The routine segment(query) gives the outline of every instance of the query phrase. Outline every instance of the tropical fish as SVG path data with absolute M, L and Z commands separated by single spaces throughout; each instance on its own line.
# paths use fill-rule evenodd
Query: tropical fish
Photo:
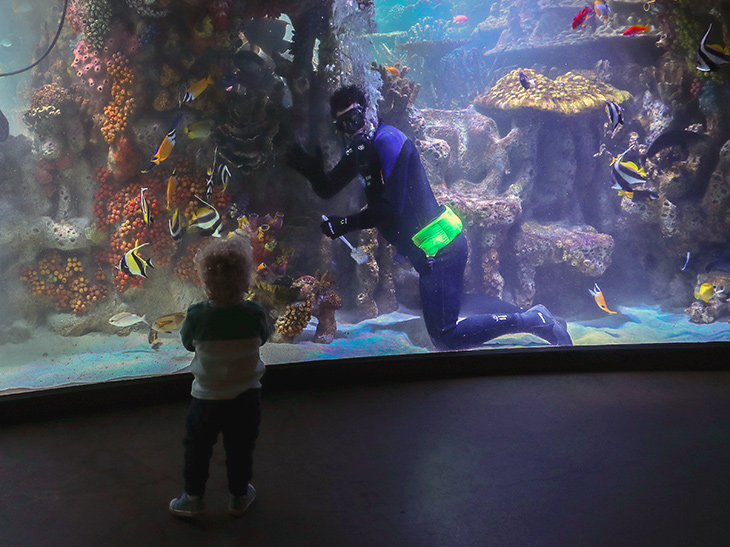
M 529 80 L 526 76 L 521 70 L 519 73 L 519 81 L 521 85 L 525 90 L 529 90 L 535 82 L 533 80 Z
M 619 188 L 618 192 L 618 196 L 625 196 L 630 199 L 635 203 L 642 201 L 650 202 L 658 198 L 658 194 L 650 190 L 639 190 L 627 191 Z
M 600 18 L 605 22 L 609 20 L 609 14 L 611 13 L 611 9 L 606 5 L 605 0 L 595 0 L 594 5 L 595 15 Z
M 178 184 L 176 177 L 176 171 L 174 168 L 173 170 L 167 184 L 166 199 L 167 199 L 166 206 L 169 211 L 170 205 L 172 201 L 173 196 L 177 188 Z
M 396 78 L 400 77 L 401 74 L 400 69 L 395 66 L 385 66 L 384 68 L 388 73 Z
M 121 312 L 112 316 L 108 321 L 108 323 L 114 326 L 119 327 L 127 327 L 135 324 L 141 322 L 148 323 L 146 316 L 141 317 L 135 314 L 128 312 Z
M 211 200 L 213 192 L 214 178 L 213 168 L 209 167 L 207 171 L 206 180 L 206 199 Z
M 8 139 L 9 135 L 9 123 L 7 119 L 4 115 L 0 109 L 0 142 L 4 142 Z
M 458 15 L 453 17 L 453 23 L 462 24 L 467 23 L 469 20 L 467 16 L 465 15 Z
M 151 328 L 161 332 L 170 333 L 180 328 L 186 316 L 185 313 L 171 313 L 158 318 L 151 324 Z
M 615 102 L 610 100 L 604 99 L 606 103 L 605 110 L 609 120 L 609 122 L 612 126 L 612 131 L 615 133 L 619 125 L 621 125 L 624 123 L 623 116 L 623 108 Z
M 643 25 L 634 25 L 627 28 L 622 34 L 625 36 L 634 36 L 642 34 L 647 32 L 650 30 L 648 24 Z
M 700 44 L 697 55 L 697 63 L 696 68 L 701 71 L 706 72 L 717 70 L 721 67 L 730 63 L 730 48 L 719 45 L 707 45 L 706 40 L 712 28 L 711 23 Z
M 686 149 L 687 146 L 709 139 L 706 135 L 692 131 L 682 130 L 669 130 L 659 135 L 651 144 L 646 151 L 646 157 L 650 157 L 662 150 L 674 146 L 681 146 Z
M 244 26 L 243 33 L 248 43 L 264 51 L 268 56 L 272 58 L 279 54 L 286 52 L 291 47 L 291 42 L 284 40 L 287 31 L 288 23 L 284 20 L 267 17 L 261 17 L 253 19 Z
M 145 223 L 149 226 L 153 221 L 150 210 L 148 201 L 146 200 L 145 193 L 149 188 L 141 188 L 140 193 L 140 207 L 143 215 L 143 219 Z
M 633 192 L 632 184 L 641 184 L 646 183 L 646 174 L 643 168 L 639 168 L 635 163 L 630 161 L 624 162 L 623 157 L 634 147 L 632 146 L 617 157 L 612 160 L 611 165 L 613 165 L 612 174 L 613 188 L 620 188 L 628 192 Z
M 186 91 L 182 92 L 180 97 L 179 104 L 181 105 L 196 99 L 198 96 L 208 88 L 208 86 L 214 84 L 213 79 L 209 76 L 200 80 L 190 85 L 190 86 Z
M 681 271 L 685 271 L 689 263 L 691 255 L 691 253 L 692 252 L 688 251 L 686 256 L 686 260 L 683 267 L 682 266 Z
M 584 25 L 594 14 L 594 8 L 587 5 L 574 17 L 572 24 L 572 28 L 575 29 L 580 26 Z
M 221 237 L 222 223 L 221 217 L 217 210 L 211 205 L 198 196 L 195 196 L 198 200 L 202 202 L 204 206 L 199 209 L 188 225 L 204 230 L 212 231 L 212 236 L 217 237 Z
M 150 330 L 148 334 L 148 343 L 152 345 L 153 345 L 158 342 L 158 333 L 154 328 L 150 328 Z
M 204 120 L 189 124 L 185 130 L 186 136 L 191 139 L 198 139 L 207 138 L 211 134 L 213 126 L 213 122 L 208 120 Z
M 166 159 L 170 154 L 174 147 L 176 139 L 176 129 L 181 119 L 180 115 L 175 121 L 172 128 L 163 139 L 160 145 L 157 146 L 150 160 L 150 165 L 144 170 L 140 172 L 146 173 Z
M 707 303 L 714 296 L 719 295 L 724 292 L 724 287 L 717 287 L 708 282 L 701 284 L 699 291 L 694 291 L 694 297 L 699 300 L 702 300 Z
M 600 309 L 610 314 L 615 314 L 619 312 L 609 310 L 602 292 L 599 286 L 594 283 L 594 289 L 589 289 L 589 293 L 593 296 L 596 303 Z
M 172 238 L 176 241 L 182 238 L 184 231 L 181 222 L 179 214 L 179 209 L 175 209 L 172 216 L 168 221 L 169 231 Z
M 222 192 L 225 192 L 229 181 L 231 176 L 231 172 L 228 166 L 225 162 L 221 161 L 222 162 L 218 165 L 217 172 L 223 186 Z
M 135 247 L 129 251 L 123 256 L 118 265 L 117 268 L 127 275 L 134 275 L 147 278 L 147 268 L 154 268 L 154 266 L 151 259 L 147 260 L 140 257 L 137 252 L 139 249 L 149 244 L 148 242 L 138 246 L 138 239 L 135 243 Z

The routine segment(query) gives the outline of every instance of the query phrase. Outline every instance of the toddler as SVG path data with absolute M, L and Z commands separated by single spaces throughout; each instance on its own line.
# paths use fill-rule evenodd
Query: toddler
M 185 348 L 196 353 L 190 366 L 195 379 L 192 384 L 192 399 L 186 421 L 184 471 L 185 491 L 170 502 L 169 509 L 174 516 L 193 517 L 205 514 L 206 508 L 203 499 L 213 448 L 221 432 L 226 455 L 227 478 L 230 495 L 229 513 L 233 516 L 242 516 L 256 496 L 256 491 L 249 482 L 252 476 L 252 457 L 260 422 L 260 380 L 266 369 L 259 355 L 259 347 L 269 339 L 270 331 L 266 313 L 260 305 L 243 299 L 248 290 L 251 267 L 250 246 L 247 240 L 239 235 L 225 240 L 214 240 L 199 251 L 194 260 L 207 300 L 190 306 L 181 329 L 181 339 Z

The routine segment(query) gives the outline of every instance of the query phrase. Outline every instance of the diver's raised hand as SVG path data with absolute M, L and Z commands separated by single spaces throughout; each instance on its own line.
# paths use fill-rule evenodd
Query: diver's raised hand
M 316 147 L 314 156 L 309 154 L 298 144 L 293 144 L 284 155 L 284 161 L 290 167 L 311 180 L 321 176 L 324 170 L 324 158 L 322 148 L 319 146 Z

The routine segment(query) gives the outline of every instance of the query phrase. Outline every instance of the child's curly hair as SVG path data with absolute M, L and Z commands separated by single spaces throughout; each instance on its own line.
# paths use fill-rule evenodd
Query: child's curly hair
M 241 301 L 249 288 L 252 262 L 250 242 L 244 237 L 236 235 L 226 239 L 216 239 L 201 248 L 193 259 L 204 291 L 211 302 L 221 305 L 234 305 Z

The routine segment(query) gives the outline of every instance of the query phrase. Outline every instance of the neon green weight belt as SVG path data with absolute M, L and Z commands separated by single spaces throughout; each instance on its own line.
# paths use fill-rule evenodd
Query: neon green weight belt
M 428 258 L 434 257 L 440 249 L 446 246 L 460 234 L 463 228 L 463 224 L 459 218 L 448 206 L 444 206 L 443 212 L 437 217 L 412 237 L 414 244 L 424 252 Z

